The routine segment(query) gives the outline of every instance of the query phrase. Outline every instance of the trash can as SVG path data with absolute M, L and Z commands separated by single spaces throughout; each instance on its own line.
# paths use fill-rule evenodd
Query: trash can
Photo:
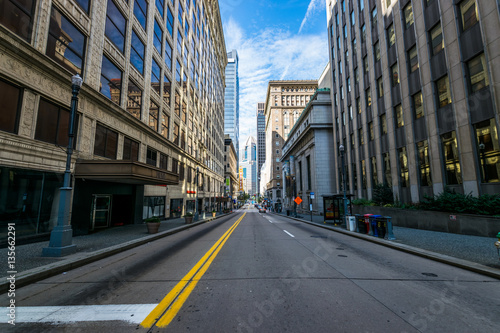
M 365 223 L 366 229 L 366 234 L 373 235 L 373 230 L 370 226 L 370 217 L 374 214 L 364 214 Z
M 357 214 L 355 216 L 357 224 L 357 229 L 359 233 L 366 234 L 367 232 L 366 224 L 365 223 L 365 219 L 363 215 Z
M 384 216 L 384 217 L 386 221 L 386 231 L 385 236 L 384 238 L 388 240 L 396 240 L 396 239 L 393 233 L 392 217 L 388 216 Z
M 376 219 L 377 227 L 376 226 L 377 232 L 377 236 L 380 238 L 385 238 L 387 227 L 387 219 L 385 216 L 381 216 Z
M 369 219 L 370 219 L 370 226 L 372 231 L 371 235 L 378 237 L 377 224 L 377 218 L 381 217 L 381 215 L 371 215 Z
M 287 216 L 290 216 L 290 210 L 287 210 Z
M 347 216 L 348 224 L 349 231 L 354 231 L 354 233 L 357 229 L 356 224 L 356 217 L 354 216 Z

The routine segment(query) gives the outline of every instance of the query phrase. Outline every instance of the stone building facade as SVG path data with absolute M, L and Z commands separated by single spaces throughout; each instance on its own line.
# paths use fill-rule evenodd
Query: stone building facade
M 265 181 L 267 189 L 265 195 L 274 208 L 282 205 L 282 165 L 280 161 L 283 145 L 287 138 L 293 126 L 299 118 L 302 111 L 307 104 L 317 88 L 318 85 L 317 80 L 277 80 L 268 82 L 268 86 L 264 110 L 265 116 L 265 126 L 266 154 L 265 163 L 267 170 L 264 174 L 266 175 L 266 179 L 260 181 Z
M 348 190 L 357 197 L 371 198 L 373 188 L 378 184 L 386 184 L 392 188 L 395 199 L 404 202 L 419 202 L 427 195 L 436 195 L 448 189 L 467 194 L 491 194 L 500 192 L 500 147 L 498 135 L 499 123 L 498 107 L 500 92 L 497 82 L 500 75 L 500 36 L 499 3 L 494 1 L 464 0 L 449 1 L 439 0 L 418 1 L 396 0 L 326 0 L 330 59 L 332 70 L 332 98 L 334 121 L 334 137 L 336 156 L 341 143 L 346 147 Z
M 22 2 L 3 0 L 0 18 L 0 154 L 0 220 L 16 222 L 20 236 L 45 235 L 54 225 L 60 187 L 65 166 L 71 91 L 71 76 L 77 73 L 83 78 L 77 111 L 75 148 L 71 164 L 73 192 L 72 221 L 74 231 L 82 233 L 105 227 L 142 222 L 144 218 L 155 216 L 163 218 L 176 217 L 193 210 L 196 192 L 203 202 L 213 202 L 209 198 L 220 196 L 224 177 L 223 159 L 224 135 L 223 131 L 224 71 L 227 61 L 218 1 L 147 1 L 43 0 Z M 197 189 L 196 168 L 200 170 Z
M 224 172 L 225 176 L 224 193 L 224 197 L 230 199 L 225 201 L 224 207 L 227 209 L 232 209 L 236 203 L 238 195 L 239 182 L 238 179 L 238 159 L 235 148 L 229 134 L 226 134 L 225 137 L 224 160 Z

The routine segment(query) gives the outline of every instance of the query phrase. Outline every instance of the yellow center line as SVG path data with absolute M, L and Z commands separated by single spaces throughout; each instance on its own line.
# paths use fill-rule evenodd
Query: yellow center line
M 143 321 L 141 324 L 142 327 L 148 328 L 152 327 L 157 320 L 156 326 L 161 327 L 167 326 L 176 315 L 195 287 L 197 283 L 201 278 L 215 258 L 222 247 L 246 214 L 245 212 L 223 235 L 184 277 L 179 282 Z

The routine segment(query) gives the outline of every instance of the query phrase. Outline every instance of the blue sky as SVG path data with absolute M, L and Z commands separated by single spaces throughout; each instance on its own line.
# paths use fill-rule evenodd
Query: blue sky
M 227 50 L 237 49 L 239 57 L 240 97 L 240 148 L 250 135 L 256 137 L 256 108 L 258 102 L 265 102 L 268 80 L 281 80 L 318 79 L 328 62 L 328 45 L 326 23 L 325 0 L 313 0 L 305 1 L 291 0 L 287 1 L 235 0 L 220 0 L 219 2 Z

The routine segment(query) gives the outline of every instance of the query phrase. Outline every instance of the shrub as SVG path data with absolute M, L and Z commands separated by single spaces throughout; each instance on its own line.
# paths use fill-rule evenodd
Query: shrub
M 420 204 L 421 209 L 458 213 L 463 213 L 485 215 L 496 215 L 500 214 L 500 195 L 491 195 L 485 194 L 475 198 L 471 193 L 467 194 L 455 193 L 457 192 L 446 189 L 441 193 L 433 197 L 425 196 L 425 199 Z
M 145 221 L 143 222 L 148 223 L 156 223 L 160 222 L 160 218 L 158 217 L 152 217 L 145 219 Z
M 389 185 L 385 184 L 377 184 L 373 189 L 373 201 L 378 205 L 380 205 L 393 204 L 394 202 L 393 192 L 391 187 Z
M 375 204 L 372 200 L 364 199 L 365 198 L 361 198 L 359 199 L 354 199 L 352 202 L 353 205 L 372 206 L 376 205 Z

